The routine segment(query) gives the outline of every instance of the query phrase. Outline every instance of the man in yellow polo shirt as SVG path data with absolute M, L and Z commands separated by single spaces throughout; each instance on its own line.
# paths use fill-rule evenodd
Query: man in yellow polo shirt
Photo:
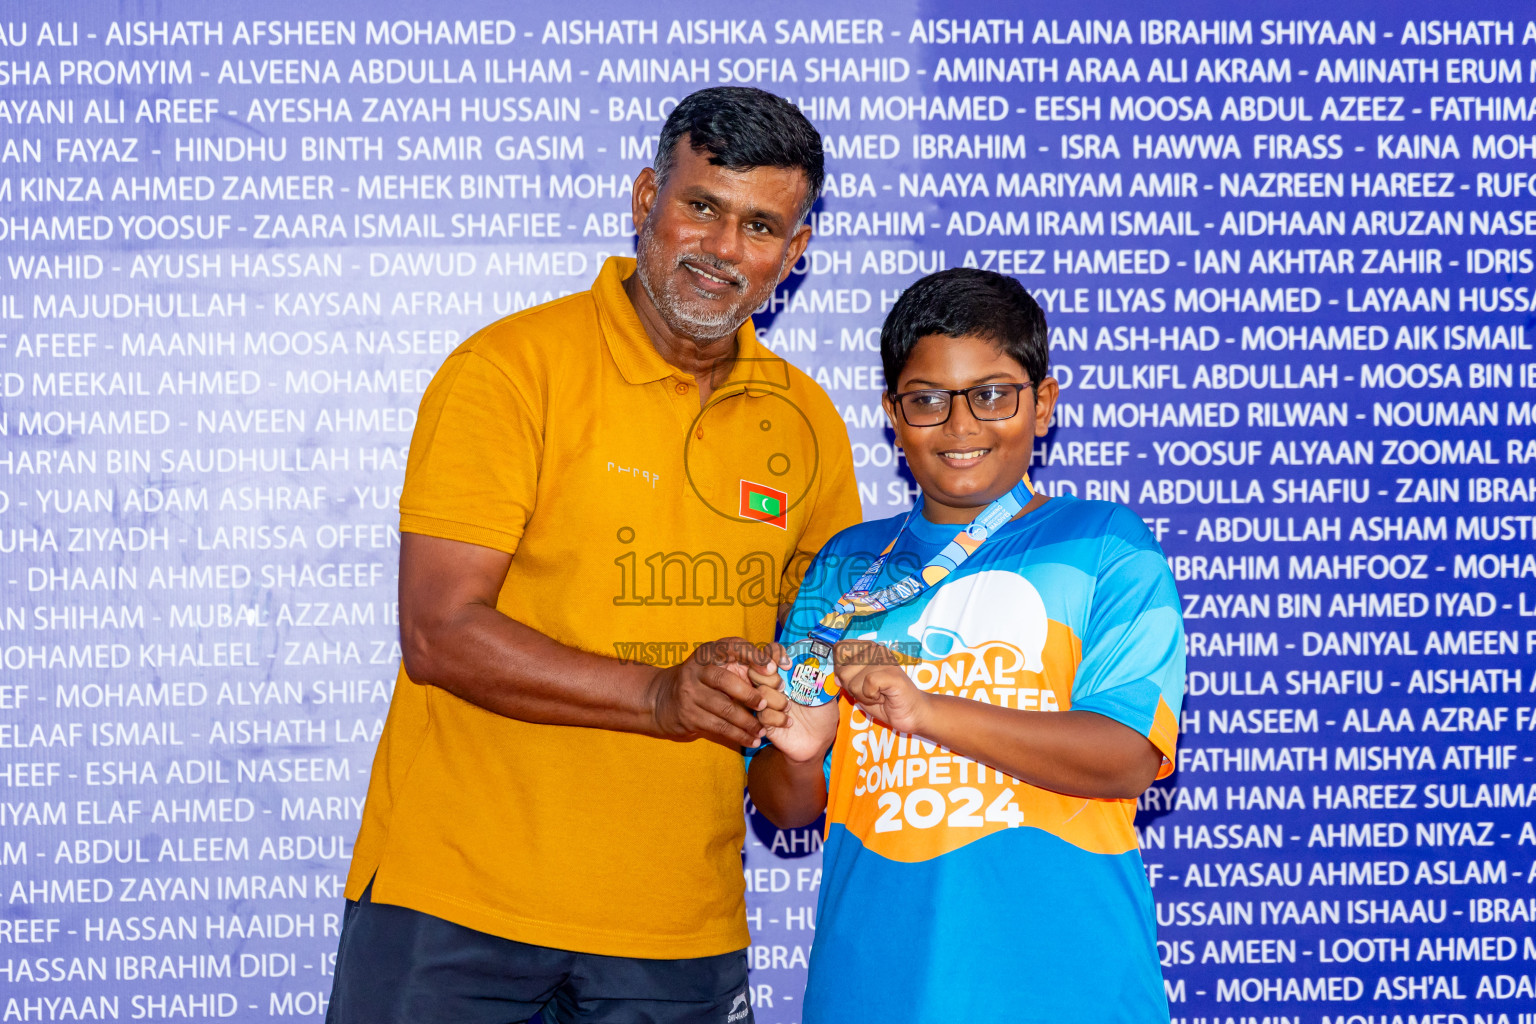
M 736 1024 L 747 1021 L 741 748 L 759 740 L 759 700 L 739 662 L 763 657 L 731 636 L 767 642 L 816 550 L 860 514 L 845 426 L 818 385 L 759 345 L 749 319 L 804 251 L 824 170 L 819 135 L 791 103 L 758 90 L 720 87 L 688 96 L 665 123 L 655 164 L 634 181 L 638 260 L 609 259 L 591 290 L 514 315 L 479 331 L 445 361 L 423 399 L 401 499 L 400 613 L 404 662 L 376 760 L 350 876 L 329 1021 L 339 1024 L 525 1021 L 542 1007 L 562 1024 L 643 1021 Z

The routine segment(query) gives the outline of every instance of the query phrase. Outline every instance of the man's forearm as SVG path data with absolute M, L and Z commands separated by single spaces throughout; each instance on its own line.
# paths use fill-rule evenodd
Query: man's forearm
M 513 556 L 492 548 L 404 532 L 401 538 L 400 614 L 402 651 L 406 674 L 416 682 L 435 685 L 497 715 L 535 723 L 610 729 L 678 739 L 706 738 L 735 749 L 753 743 L 762 731 L 752 709 L 761 706 L 743 670 L 730 671 L 718 662 L 753 655 L 726 644 L 703 645 L 681 664 L 660 669 L 630 664 L 573 649 L 501 613 L 496 606 Z
M 649 666 L 627 663 L 570 648 L 484 604 L 468 604 L 444 619 L 401 630 L 406 672 L 414 682 L 431 684 L 498 715 L 536 723 L 579 726 L 652 734 L 656 732 L 649 689 L 657 672 Z
M 798 763 L 789 760 L 778 748 L 770 747 L 753 756 L 748 778 L 750 794 L 754 804 L 767 818 L 780 828 L 799 828 L 814 822 L 826 808 L 827 790 L 821 759 Z
M 1016 710 L 945 695 L 930 695 L 922 735 L 959 755 L 990 766 L 1030 784 L 1059 793 L 1094 798 L 1134 798 L 1154 781 L 1162 757 L 1146 738 L 1113 719 L 1086 711 L 1044 712 Z

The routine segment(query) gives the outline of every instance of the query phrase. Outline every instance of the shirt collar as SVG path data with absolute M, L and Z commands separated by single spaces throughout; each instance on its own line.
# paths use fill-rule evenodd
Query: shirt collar
M 610 256 L 604 264 L 592 288 L 599 315 L 600 327 L 615 363 L 628 383 L 643 384 L 676 376 L 692 379 L 689 375 L 665 361 L 650 340 L 622 283 L 635 272 L 636 262 L 634 258 Z M 716 390 L 716 394 L 744 391 L 750 394 L 764 393 L 773 388 L 784 389 L 789 386 L 786 364 L 759 343 L 750 317 L 737 331 L 737 357 L 725 380 Z
M 622 375 L 630 384 L 642 384 L 667 378 L 678 372 L 660 356 L 645 331 L 623 286 L 623 281 L 634 273 L 636 261 L 632 258 L 611 256 L 605 262 L 592 288 L 598 311 L 600 327 L 611 354 Z

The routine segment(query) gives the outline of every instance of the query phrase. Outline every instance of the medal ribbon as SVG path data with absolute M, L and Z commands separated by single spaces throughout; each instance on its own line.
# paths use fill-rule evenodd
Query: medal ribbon
M 887 611 L 905 604 L 948 577 L 998 529 L 1019 514 L 1034 495 L 1027 476 L 1007 493 L 994 501 L 923 566 L 921 570 L 873 592 L 869 591 L 913 516 L 920 513 L 924 499 L 920 497 L 891 541 L 831 610 L 822 617 L 805 639 L 791 646 L 793 660 L 789 669 L 781 670 L 788 697 L 808 707 L 826 703 L 835 698 L 838 690 L 833 674 L 832 646 L 842 639 L 852 619 Z

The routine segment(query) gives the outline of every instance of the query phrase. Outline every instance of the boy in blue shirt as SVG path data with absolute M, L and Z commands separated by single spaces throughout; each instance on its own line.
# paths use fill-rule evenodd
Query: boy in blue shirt
M 1111 503 L 1034 494 L 1026 484 L 1035 438 L 1046 434 L 1057 395 L 1042 312 L 1016 280 L 989 272 L 957 268 L 922 278 L 903 294 L 883 327 L 884 407 L 923 495 L 913 513 L 846 529 L 822 548 L 780 636 L 794 653 L 819 622 L 847 627 L 824 691 L 842 694 L 819 707 L 783 701 L 777 675 L 755 669 L 751 677 L 770 698 L 759 715 L 771 743 L 753 756 L 748 781 L 755 806 L 781 827 L 800 827 L 827 813 L 820 906 L 803 1017 L 805 1023 L 996 1021 L 1167 1022 L 1168 1011 L 1156 949 L 1152 901 L 1132 827 L 1138 794 L 1171 772 L 1184 679 L 1183 635 L 1176 590 L 1161 550 L 1134 512 Z M 875 579 L 858 579 L 881 551 L 889 551 Z M 973 520 L 995 526 L 956 537 Z M 829 617 L 839 606 L 862 614 Z

